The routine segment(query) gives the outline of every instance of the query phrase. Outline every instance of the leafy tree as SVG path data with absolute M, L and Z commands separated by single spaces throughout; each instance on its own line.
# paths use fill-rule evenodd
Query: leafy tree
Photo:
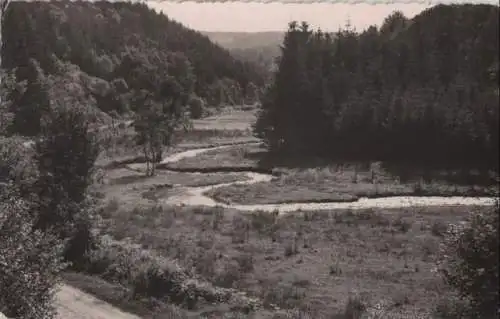
M 163 147 L 171 145 L 174 140 L 174 134 L 177 129 L 183 125 L 186 129 L 189 122 L 184 111 L 184 106 L 172 101 L 169 103 L 162 103 L 155 101 L 144 93 L 140 100 L 143 106 L 136 115 L 134 122 L 134 127 L 137 134 L 137 143 L 142 146 L 147 165 L 146 176 L 154 176 L 156 172 L 156 165 L 162 159 Z
M 58 87 L 72 84 L 60 82 L 55 78 L 48 78 L 49 87 L 53 90 L 51 94 L 51 110 L 44 119 L 42 129 L 42 134 L 35 147 L 36 151 L 35 157 L 39 173 L 39 177 L 35 185 L 35 189 L 38 196 L 37 208 L 39 212 L 38 219 L 36 224 L 37 228 L 55 233 L 62 240 L 66 240 L 65 255 L 67 260 L 77 262 L 92 245 L 91 231 L 93 219 L 92 203 L 88 193 L 88 189 L 92 182 L 95 161 L 98 155 L 99 147 L 95 134 L 89 131 L 88 111 L 72 95 L 68 96 L 54 95 L 60 93 Z
M 247 85 L 247 86 L 245 90 L 246 94 L 245 99 L 245 103 L 248 104 L 253 104 L 257 103 L 260 99 L 260 92 L 259 87 L 256 86 L 256 85 L 251 82 Z
M 134 127 L 137 134 L 137 143 L 142 146 L 147 165 L 146 175 L 151 176 L 155 174 L 156 165 L 161 159 L 164 146 L 170 146 L 173 141 L 175 131 L 181 127 L 188 124 L 186 109 L 194 86 L 194 79 L 191 64 L 181 53 L 167 54 L 155 51 L 150 55 L 131 48 L 123 58 L 122 63 L 118 69 L 119 73 L 123 69 L 134 75 L 135 82 L 129 84 L 137 89 L 133 91 L 133 102 L 135 113 Z M 159 61 L 164 61 L 161 68 L 157 67 Z

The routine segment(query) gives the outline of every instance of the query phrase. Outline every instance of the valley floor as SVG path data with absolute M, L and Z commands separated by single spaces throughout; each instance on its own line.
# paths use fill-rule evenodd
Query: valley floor
M 361 197 L 373 197 L 407 195 L 474 195 L 491 196 L 496 191 L 482 186 L 462 186 L 448 182 L 397 181 L 395 177 L 376 165 L 361 170 L 348 165 L 300 170 L 283 168 L 278 171 L 260 166 L 262 149 L 257 143 L 221 148 L 206 152 L 191 152 L 190 156 L 175 156 L 161 163 L 157 176 L 144 178 L 141 163 L 129 155 L 101 160 L 99 164 L 104 173 L 101 183 L 95 187 L 102 198 L 100 230 L 108 238 L 98 253 L 90 257 L 89 264 L 79 275 L 67 275 L 68 283 L 144 318 L 212 318 L 355 318 L 353 312 L 371 313 L 384 310 L 383 318 L 433 318 L 432 313 L 444 301 L 454 297 L 435 272 L 440 243 L 448 225 L 460 222 L 471 212 L 490 204 L 487 200 L 460 201 L 469 205 L 434 205 L 430 207 L 403 207 L 382 208 L 303 210 L 280 216 L 276 214 L 257 210 L 251 213 L 242 212 L 233 206 L 215 203 L 263 204 L 305 201 L 354 201 Z M 114 310 L 76 290 L 67 287 L 59 294 L 59 301 L 69 318 L 138 318 Z M 217 131 L 207 134 L 198 129 L 196 137 L 167 152 L 166 157 L 182 150 L 238 142 L 255 142 L 250 135 L 240 134 L 217 136 Z M 243 185 L 250 179 L 247 170 L 272 172 L 275 176 L 251 185 Z M 186 200 L 186 196 L 194 192 L 207 201 L 208 206 L 196 206 L 200 202 Z M 200 123 L 211 129 L 217 125 L 215 117 Z M 252 117 L 239 115 L 226 118 L 247 121 Z M 233 122 L 230 128 L 241 127 L 241 131 L 249 127 L 243 123 L 239 126 Z M 184 287 L 174 293 L 171 287 Z M 253 317 L 244 314 L 252 309 Z M 71 311 L 79 312 L 82 316 L 73 315 Z

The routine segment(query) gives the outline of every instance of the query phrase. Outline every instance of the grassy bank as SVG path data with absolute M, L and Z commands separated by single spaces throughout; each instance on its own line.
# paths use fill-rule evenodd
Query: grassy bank
M 175 163 L 170 163 L 166 167 L 180 171 L 201 171 L 205 172 L 224 171 L 241 171 L 246 169 L 254 171 L 269 172 L 273 171 L 279 176 L 270 182 L 260 183 L 249 185 L 236 185 L 223 187 L 210 191 L 208 195 L 221 202 L 243 204 L 268 204 L 294 202 L 354 201 L 362 197 L 413 196 L 494 196 L 498 194 L 498 186 L 492 181 L 484 183 L 485 178 L 473 173 L 461 179 L 456 172 L 435 171 L 431 172 L 400 172 L 384 167 L 382 163 L 328 163 L 322 162 L 322 166 L 311 168 L 290 168 L 280 161 L 273 162 L 266 158 L 265 149 L 258 145 L 242 145 L 225 149 L 215 150 L 204 153 L 192 158 L 187 158 Z M 469 182 L 464 186 L 463 181 Z
M 189 207 L 137 207 L 131 210 L 111 206 L 101 214 L 104 218 L 102 226 L 110 236 L 121 241 L 120 248 L 106 249 L 94 256 L 85 271 L 110 281 L 123 283 L 139 296 L 172 302 L 199 314 L 205 311 L 244 312 L 252 308 L 264 318 L 272 313 L 302 310 L 314 318 L 352 318 L 344 315 L 353 305 L 367 312 L 377 304 L 381 304 L 388 318 L 408 318 L 428 314 L 450 293 L 433 270 L 439 246 L 448 223 L 459 223 L 472 208 L 458 207 L 353 211 L 297 212 L 278 219 L 274 214 L 262 213 L 243 215 L 236 211 L 219 208 Z M 236 309 L 235 305 L 243 303 L 238 292 L 246 292 L 245 307 Z M 173 287 L 192 287 L 189 293 L 181 289 L 172 291 Z M 124 241 L 131 241 L 134 245 L 123 245 Z M 194 293 L 196 301 L 189 299 Z
M 222 187 L 209 191 L 206 195 L 225 203 L 250 204 L 269 204 L 293 202 L 345 202 L 354 201 L 364 197 L 373 198 L 395 196 L 496 196 L 498 192 L 498 186 L 467 185 L 469 186 L 453 184 L 440 180 L 425 181 L 421 179 L 410 180 L 403 182 L 396 176 L 392 176 L 382 171 L 370 170 L 359 170 L 352 167 L 334 168 L 330 167 L 301 170 L 281 170 L 281 174 L 270 182 L 260 183 L 249 185 L 234 185 Z
M 237 145 L 233 147 L 216 150 L 208 151 L 191 158 L 186 158 L 174 163 L 170 163 L 166 166 L 175 170 L 212 170 L 228 168 L 235 169 L 247 170 L 263 168 L 258 165 L 258 161 L 261 155 L 265 150 L 263 147 L 257 144 L 250 145 Z

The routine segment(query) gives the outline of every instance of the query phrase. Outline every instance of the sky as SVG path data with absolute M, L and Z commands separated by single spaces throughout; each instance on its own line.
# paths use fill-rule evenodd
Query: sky
M 320 28 L 325 31 L 337 31 L 340 26 L 345 26 L 348 19 L 353 27 L 360 31 L 373 24 L 380 25 L 384 18 L 397 9 L 401 11 L 409 18 L 411 18 L 425 9 L 430 7 L 429 3 L 421 2 L 390 4 L 378 4 L 374 5 L 365 3 L 354 4 L 334 3 L 298 3 L 290 4 L 273 2 L 269 3 L 249 2 L 202 3 L 198 2 L 154 2 L 148 1 L 148 5 L 158 11 L 162 11 L 166 15 L 190 28 L 201 31 L 229 31 L 248 32 L 271 31 L 285 31 L 290 21 L 306 21 L 314 28 Z

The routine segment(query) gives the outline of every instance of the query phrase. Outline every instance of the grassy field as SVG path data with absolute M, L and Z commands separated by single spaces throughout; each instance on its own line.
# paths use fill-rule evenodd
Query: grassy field
M 287 310 L 302 310 L 313 318 L 343 318 L 351 303 L 367 311 L 378 304 L 382 306 L 386 314 L 385 318 L 413 318 L 430 313 L 450 293 L 433 270 L 440 242 L 448 223 L 457 223 L 471 211 L 470 207 L 448 207 L 425 209 L 345 211 L 297 212 L 278 218 L 270 212 L 243 215 L 236 211 L 219 208 L 142 206 L 131 208 L 109 205 L 102 213 L 103 220 L 102 227 L 115 240 L 126 240 L 138 245 L 143 254 L 152 253 L 176 264 L 185 277 L 177 280 L 186 281 L 196 278 L 199 287 L 210 287 L 211 292 L 221 290 L 234 295 L 242 291 L 258 305 L 256 313 L 264 317 Z M 140 265 L 130 261 L 129 266 L 121 264 L 120 275 L 130 274 L 129 278 L 120 280 L 131 286 L 141 284 L 137 281 Z M 214 304 L 200 298 L 190 309 L 201 315 L 207 309 L 214 312 Z M 118 276 L 115 264 L 101 271 L 100 275 L 117 281 Z M 235 306 L 234 299 L 227 297 L 216 309 L 223 311 Z M 157 287 L 159 296 L 168 294 L 168 287 Z
M 229 110 L 223 111 L 219 114 L 217 114 L 201 119 L 197 120 L 193 120 L 193 126 L 198 129 L 205 130 L 221 130 L 230 131 L 239 130 L 246 131 L 251 130 L 251 125 L 255 122 L 256 118 L 256 108 L 246 110 Z
M 159 170 L 156 177 L 145 178 L 143 172 L 131 169 L 126 163 L 140 162 L 140 153 L 133 149 L 133 135 L 127 135 L 116 147 L 120 152 L 110 152 L 98 160 L 103 176 L 94 189 L 101 195 L 98 229 L 104 236 L 101 244 L 74 273 L 65 274 L 67 282 L 117 306 L 147 318 L 181 318 L 358 319 L 371 312 L 373 318 L 436 318 L 432 313 L 453 299 L 453 295 L 434 271 L 440 243 L 449 223 L 460 222 L 474 207 L 457 207 L 397 209 L 343 210 L 316 212 L 294 212 L 282 217 L 275 214 L 259 212 L 247 214 L 231 209 L 199 207 L 175 207 L 159 205 L 157 200 L 182 193 L 184 187 L 202 186 L 244 180 L 248 177 L 240 173 L 193 173 Z M 480 194 L 488 192 L 485 187 L 467 186 L 420 178 L 401 179 L 378 164 L 364 165 L 327 165 L 311 162 L 317 167 L 296 169 L 266 161 L 265 150 L 257 144 L 237 145 L 168 164 L 171 169 L 208 171 L 219 169 L 274 171 L 274 181 L 246 186 L 232 186 L 211 190 L 210 195 L 224 202 L 251 203 L 270 203 L 300 201 L 350 201 L 362 196 L 380 196 L 410 194 Z M 251 116 L 233 116 L 230 130 L 217 130 L 217 117 L 205 119 L 175 147 L 165 154 L 187 149 L 248 142 L 254 139 L 244 130 Z M 384 312 L 378 317 L 375 312 Z
M 170 163 L 165 167 L 175 170 L 196 170 L 205 171 L 229 168 L 245 170 L 259 169 L 258 158 L 265 149 L 261 146 L 257 144 L 252 144 L 250 145 L 238 145 L 225 149 L 208 151 L 191 158 L 186 158 L 174 163 Z
M 222 109 L 219 113 L 206 118 L 197 120 L 193 120 L 192 128 L 187 131 L 180 130 L 176 134 L 174 141 L 174 145 L 169 152 L 173 152 L 185 149 L 216 146 L 259 141 L 252 135 L 251 126 L 255 118 L 255 108 L 248 111 Z M 134 127 L 121 124 L 106 130 L 100 133 L 99 137 L 103 146 L 102 151 L 98 159 L 97 165 L 107 164 L 112 161 L 134 158 L 141 155 L 141 148 L 136 145 Z
M 106 171 L 101 185 L 96 186 L 97 191 L 101 193 L 106 199 L 119 199 L 119 202 L 127 204 L 147 203 L 158 198 L 163 198 L 176 193 L 182 192 L 182 187 L 187 187 L 206 186 L 210 185 L 230 182 L 247 180 L 249 178 L 244 175 L 237 173 L 213 174 L 185 173 L 160 171 L 154 177 L 146 177 L 144 173 L 140 171 L 136 171 L 126 168 L 115 168 Z

